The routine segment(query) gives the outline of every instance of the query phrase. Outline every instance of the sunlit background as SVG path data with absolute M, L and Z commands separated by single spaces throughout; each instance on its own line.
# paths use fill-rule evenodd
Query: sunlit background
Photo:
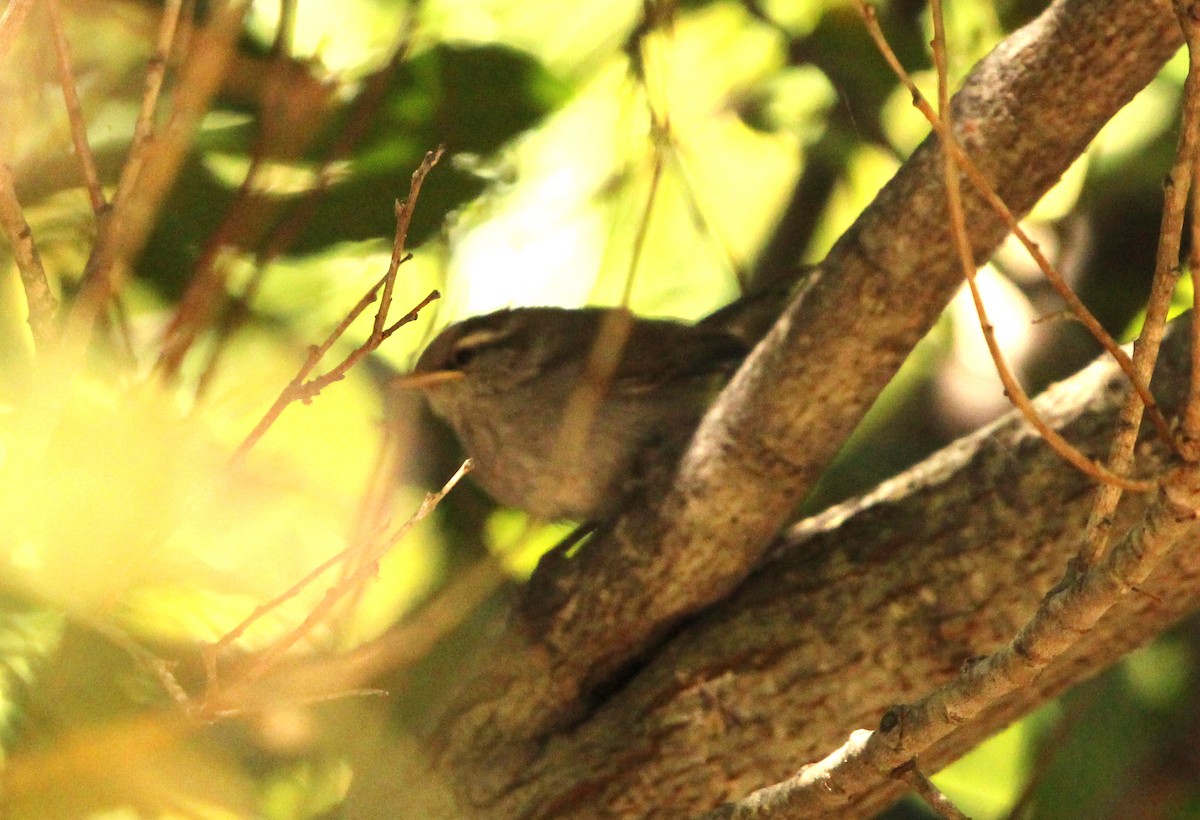
M 447 322 L 512 305 L 628 304 L 637 313 L 694 320 L 736 298 L 750 283 L 820 258 L 929 130 L 868 41 L 854 8 L 838 0 L 541 3 L 534 0 L 262 0 L 254 2 L 230 69 L 83 373 L 57 371 L 35 355 L 17 271 L 5 243 L 0 310 L 0 744 L 6 817 L 386 817 L 400 794 L 408 807 L 444 808 L 444 786 L 424 774 L 417 737 L 455 664 L 476 642 L 505 579 L 521 580 L 570 524 L 532 524 L 465 483 L 378 559 L 342 564 L 275 605 L 222 649 L 221 672 L 294 633 L 297 639 L 256 690 L 226 692 L 232 716 L 199 731 L 172 700 L 206 692 L 201 644 L 216 641 L 332 556 L 400 526 L 456 469 L 460 455 L 447 433 L 387 384 Z M 1195 736 L 1198 632 L 1191 623 L 995 738 L 936 778 L 971 817 L 1006 817 L 1020 801 L 1037 817 L 1112 817 Z M 1178 58 L 1110 124 L 1026 223 L 1108 328 L 1129 339 L 1143 304 L 1185 62 Z M 968 302 L 958 299 L 903 369 L 806 505 L 810 512 L 864 490 L 1007 409 Z M 0 72 L 0 157 L 9 167 L 52 285 L 69 305 L 98 231 L 72 147 L 46 22 L 35 9 Z M 163 5 L 147 0 L 61 0 L 77 86 L 102 185 L 111 193 L 126 156 Z M 395 224 L 393 208 L 426 150 L 448 146 L 422 191 L 394 298 L 397 318 L 437 287 L 443 297 L 312 402 L 290 406 L 243 462 L 228 458 L 318 344 L 387 270 Z M 1097 352 L 1075 325 L 1035 321 L 1060 309 L 1026 257 L 1006 245 L 980 278 L 1000 341 L 1032 391 L 1072 372 Z M 954 77 L 1045 6 L 1041 2 L 953 3 L 949 34 Z M 219 278 L 229 297 L 168 379 L 154 375 L 165 331 L 199 269 Z M 903 61 L 928 86 L 928 24 L 921 2 L 883 2 L 880 17 Z M 448 600 L 461 611 L 431 635 L 387 641 L 393 626 Z M 1199 788 L 1162 784 L 1163 816 L 1200 816 Z M 366 676 L 314 662 L 367 646 L 386 661 Z M 333 349 L 333 360 L 358 346 L 371 328 L 369 310 Z M 333 588 L 354 588 L 309 627 L 296 631 Z M 279 57 L 271 52 L 289 5 L 295 13 Z M 485 560 L 500 568 L 489 582 L 467 575 Z M 892 817 L 925 817 L 916 801 L 892 809 Z

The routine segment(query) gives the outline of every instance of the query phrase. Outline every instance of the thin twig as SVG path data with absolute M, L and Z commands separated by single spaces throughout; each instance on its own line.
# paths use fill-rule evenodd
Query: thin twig
M 204 654 L 209 686 L 205 699 L 196 709 L 198 715 L 229 714 L 232 710 L 229 701 L 236 698 L 237 691 L 259 679 L 278 663 L 282 656 L 324 619 L 338 602 L 372 575 L 379 561 L 419 523 L 424 520 L 471 469 L 472 463 L 468 458 L 438 492 L 427 494 L 415 512 L 395 530 L 365 544 L 354 544 L 321 564 L 274 599 L 256 608 L 250 616 L 224 636 Z M 251 664 L 239 673 L 236 681 L 224 686 L 218 680 L 218 659 L 221 652 L 239 638 L 254 623 L 300 593 L 322 574 L 355 555 L 363 555 L 357 571 L 327 589 L 321 599 L 298 626 L 277 640 L 267 649 L 255 656 Z
M 961 171 L 965 173 L 972 185 L 1025 248 L 1070 311 L 1123 370 L 1141 399 L 1160 439 L 1169 447 L 1175 447 L 1175 438 L 1144 380 L 1139 378 L 1131 358 L 1111 336 L 1082 302 L 1065 279 L 1050 262 L 1016 219 L 1007 205 L 956 140 L 948 139 L 944 125 L 905 69 L 883 35 L 874 8 L 862 0 L 857 0 L 856 4 L 870 35 L 893 71 L 912 96 L 914 106 L 924 115 L 945 145 L 949 144 Z
M 428 655 L 446 635 L 463 622 L 482 601 L 498 589 L 508 577 L 498 559 L 489 555 L 476 562 L 460 574 L 426 606 L 409 619 L 386 632 L 378 638 L 357 648 L 350 653 L 364 667 L 379 672 L 410 666 Z
M 1152 285 L 1142 331 L 1134 345 L 1134 363 L 1139 381 L 1149 382 L 1162 340 L 1172 295 L 1179 276 L 1180 251 L 1184 219 L 1200 135 L 1200 34 L 1196 21 L 1181 2 L 1176 2 L 1176 10 L 1188 46 L 1189 68 L 1185 82 L 1176 158 L 1164 184 L 1164 203 Z M 1115 510 L 1122 494 L 1116 487 L 1100 487 L 1088 523 L 1087 538 L 1077 558 L 1079 570 L 1092 566 L 1101 558 L 1111 536 Z M 1142 419 L 1142 403 L 1138 395 L 1130 394 L 1122 407 L 1107 463 L 1116 471 L 1125 472 L 1132 465 L 1138 430 Z M 1185 413 L 1185 423 L 1190 413 L 1194 424 L 1200 413 L 1194 394 Z M 1199 461 L 1195 440 L 1191 438 L 1190 460 Z M 1183 441 L 1190 440 L 1185 427 Z M 1193 372 L 1193 391 L 1198 376 Z
M 186 60 L 189 54 L 195 28 L 197 0 L 183 0 L 179 20 L 178 30 L 173 39 L 171 51 L 180 63 Z
M 909 785 L 929 806 L 936 814 L 948 820 L 969 820 L 968 816 L 956 807 L 919 768 L 915 759 L 913 759 L 894 770 L 893 777 Z
M 165 0 L 154 52 L 148 60 L 144 88 L 131 142 L 130 151 L 118 180 L 114 202 L 123 202 L 131 192 L 144 164 L 153 132 L 156 113 L 162 86 L 181 14 L 181 0 Z
M 100 184 L 94 156 L 88 141 L 86 123 L 75 83 L 59 0 L 46 0 L 46 11 L 57 60 L 58 74 L 76 154 L 79 161 L 94 214 L 99 217 L 108 206 Z
M 198 257 L 186 288 L 165 328 L 154 370 L 154 375 L 168 384 L 177 374 L 187 353 L 205 328 L 224 295 L 227 265 L 222 255 L 248 223 L 248 217 L 255 205 L 250 194 L 264 159 L 256 152 L 251 157 L 247 171 L 237 192 L 215 229 L 209 234 Z
M 294 32 L 296 0 L 283 0 L 257 122 L 257 131 L 246 172 L 232 200 L 216 228 L 205 241 L 187 287 L 166 327 L 154 371 L 159 378 L 169 382 L 176 377 L 185 357 L 203 331 L 212 324 L 214 316 L 227 297 L 228 261 L 224 254 L 227 247 L 241 245 L 253 223 L 252 212 L 264 206 L 255 194 L 271 143 L 271 119 L 282 116 L 283 91 Z
M 939 85 L 939 109 L 932 121 L 941 141 L 947 197 L 953 239 L 981 326 L 986 343 L 1007 396 L 1012 403 L 1057 453 L 1076 468 L 1106 485 L 1113 485 L 1129 491 L 1146 492 L 1153 488 L 1154 482 L 1131 478 L 1117 473 L 1085 456 L 1042 419 L 1012 372 L 997 342 L 976 282 L 976 266 L 965 224 L 959 179 L 959 166 L 964 163 L 965 155 L 954 136 L 946 80 L 941 76 Z M 877 34 L 890 62 L 896 58 L 884 40 L 872 7 L 859 0 L 859 7 L 873 36 Z M 897 59 L 893 66 L 907 86 L 912 82 Z M 912 84 L 914 102 L 928 104 Z M 944 53 L 939 57 L 936 45 L 934 51 L 935 62 L 941 61 L 940 70 L 944 72 Z M 938 42 L 935 29 L 934 43 Z
M 68 329 L 78 349 L 84 349 L 97 317 L 112 295 L 119 292 L 127 264 L 143 246 L 162 201 L 176 176 L 201 120 L 224 75 L 249 5 L 248 0 L 229 0 L 211 14 L 209 23 L 197 38 L 176 90 L 171 115 L 156 138 L 134 145 L 121 176 L 108 219 L 104 220 L 85 269 L 79 295 L 72 308 Z M 148 99 L 144 98 L 143 110 L 150 107 Z
M 51 342 L 55 334 L 53 321 L 58 302 L 51 290 L 30 227 L 25 219 L 15 191 L 12 169 L 7 164 L 0 164 L 0 221 L 12 247 L 26 298 L 29 324 L 37 347 L 42 348 Z
M 378 531 L 385 526 L 389 518 L 389 509 L 400 472 L 399 468 L 403 448 L 396 424 L 386 424 L 383 428 L 380 441 L 376 447 L 375 458 L 365 488 L 359 501 L 358 509 L 353 517 L 354 529 L 350 537 L 351 541 L 362 542 L 369 539 L 370 533 Z M 339 582 L 343 582 L 360 568 L 361 561 L 345 561 L 341 568 Z M 352 611 L 356 610 L 364 587 L 360 585 L 346 605 Z
M 1022 789 L 1010 805 L 1003 820 L 1019 820 L 1029 817 L 1040 788 L 1047 778 L 1058 754 L 1065 749 L 1072 735 L 1099 700 L 1097 688 L 1093 687 L 1083 696 L 1064 698 L 1059 701 L 1064 711 L 1058 715 L 1047 733 L 1038 738 L 1036 748 L 1032 750 L 1032 759 L 1026 763 L 1027 772 Z
M 427 152 L 420 166 L 412 173 L 409 196 L 396 204 L 397 226 L 388 271 L 360 300 L 334 329 L 320 346 L 313 347 L 296 374 L 256 425 L 238 447 L 231 460 L 235 463 L 243 458 L 263 436 L 287 406 L 296 401 L 309 402 L 328 385 L 343 378 L 350 369 L 376 349 L 400 327 L 415 320 L 422 309 L 441 295 L 436 290 L 432 291 L 406 315 L 390 326 L 386 325 L 391 292 L 400 266 L 411 257 L 405 249 L 409 226 L 423 181 L 443 154 L 444 145 L 433 151 Z M 306 381 L 321 360 L 354 321 L 377 297 L 381 290 L 385 296 L 376 313 L 372 332 L 366 341 L 355 349 L 325 374 Z
M 365 79 L 346 123 L 326 155 L 316 176 L 316 182 L 304 192 L 300 200 L 272 230 L 263 245 L 255 255 L 254 270 L 241 295 L 230 300 L 217 325 L 207 359 L 197 383 L 196 395 L 203 396 L 214 379 L 229 339 L 248 317 L 273 261 L 290 248 L 316 215 L 318 205 L 334 179 L 333 166 L 346 157 L 363 138 L 380 107 L 395 71 L 407 56 L 415 33 L 416 14 L 409 8 L 388 62 Z
M 629 270 L 622 293 L 620 304 L 624 307 L 628 308 L 632 295 L 637 272 L 648 234 L 654 206 L 660 189 L 664 164 L 664 148 L 660 140 L 670 139 L 666 130 L 660 131 L 656 125 L 654 130 L 663 136 L 654 138 L 654 156 L 649 190 L 641 219 L 633 241 Z M 670 127 L 664 124 L 663 129 Z
M 622 359 L 622 354 L 633 328 L 634 319 L 629 306 L 662 181 L 667 147 L 671 138 L 669 115 L 659 114 L 647 84 L 646 95 L 651 121 L 653 158 L 650 185 L 633 240 L 628 270 L 618 307 L 606 313 L 593 340 L 583 371 L 573 388 L 564 407 L 556 438 L 552 468 L 544 473 L 535 490 L 535 497 L 558 491 L 552 484 L 563 469 L 584 457 L 588 436 L 593 427 L 600 404 L 607 393 Z M 638 42 L 643 48 L 646 41 L 643 36 Z
M 1192 331 L 1192 365 L 1188 399 L 1181 425 L 1181 440 L 1186 456 L 1191 460 L 1200 460 L 1200 323 L 1193 322 Z M 1190 267 L 1193 289 L 1193 317 L 1200 308 L 1200 283 L 1197 278 L 1200 267 L 1200 227 L 1197 217 L 1200 212 L 1200 165 L 1193 152 L 1191 170 L 1191 230 Z M 1195 5 L 1176 0 L 1175 7 L 1189 50 L 1190 59 L 1195 60 L 1200 47 L 1200 21 L 1197 21 Z M 1180 144 L 1189 139 L 1195 151 L 1197 120 L 1194 109 L 1200 96 L 1200 90 L 1185 84 L 1185 107 Z M 1173 184 L 1167 198 L 1178 208 Z M 1189 67 L 1188 83 L 1194 83 L 1195 67 Z M 1166 262 L 1166 252 L 1160 248 L 1160 260 Z M 1163 230 L 1168 226 L 1164 212 Z M 1169 181 L 1174 181 L 1175 168 L 1173 169 Z M 1172 219 L 1172 225 L 1183 217 L 1179 216 Z
M 1200 446 L 1200 329 L 1192 327 L 1191 372 L 1193 376 L 1189 382 L 1189 393 L 1182 420 L 1179 439 L 1182 453 L 1188 460 L 1196 460 Z M 1193 216 L 1200 213 L 1200 161 L 1192 165 L 1191 200 L 1191 243 L 1189 251 L 1189 269 L 1192 287 L 1192 317 L 1200 316 L 1200 221 Z
M 238 447 L 231 459 L 232 464 L 244 458 L 290 404 L 297 401 L 311 401 L 324 387 L 344 377 L 350 366 L 359 361 L 374 348 L 371 339 L 355 350 L 329 372 L 310 381 L 305 381 L 323 357 L 354 321 L 375 299 L 389 277 L 385 274 L 360 300 L 329 335 L 321 345 L 310 348 L 308 355 L 296 374 L 256 425 Z M 440 293 L 434 289 L 407 314 L 388 330 L 394 332 L 400 325 L 415 321 L 420 310 L 439 297 Z
M 102 618 L 84 613 L 75 613 L 72 617 L 80 619 L 93 631 L 102 636 L 127 653 L 136 663 L 149 672 L 158 680 L 160 685 L 176 704 L 184 707 L 189 701 L 189 697 L 175 674 L 173 662 L 163 659 L 144 647 L 133 637 L 116 625 Z
M 387 315 L 390 309 L 396 275 L 399 265 L 405 261 L 407 238 L 415 206 L 425 179 L 444 154 L 446 146 L 440 145 L 433 151 L 427 152 L 420 165 L 411 175 L 409 195 L 396 203 L 395 210 L 397 228 L 395 235 L 388 274 L 384 286 L 379 310 L 376 315 L 373 331 L 373 335 L 379 336 L 381 342 L 385 337 Z
M 744 264 L 738 259 L 720 224 L 710 215 L 701 198 L 700 183 L 688 159 L 696 160 L 695 151 L 686 144 L 676 141 L 672 141 L 667 159 L 674 165 L 681 180 L 682 193 L 692 214 L 692 218 L 733 275 L 741 295 L 746 295 L 750 290 L 750 275 Z M 698 164 L 703 168 L 705 160 L 700 159 Z

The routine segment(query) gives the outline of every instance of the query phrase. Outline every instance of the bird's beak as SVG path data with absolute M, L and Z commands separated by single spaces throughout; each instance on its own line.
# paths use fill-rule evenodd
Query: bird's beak
M 390 386 L 399 389 L 426 389 L 442 383 L 461 379 L 464 375 L 461 371 L 453 370 L 442 370 L 427 372 L 415 372 L 398 376 L 391 380 Z

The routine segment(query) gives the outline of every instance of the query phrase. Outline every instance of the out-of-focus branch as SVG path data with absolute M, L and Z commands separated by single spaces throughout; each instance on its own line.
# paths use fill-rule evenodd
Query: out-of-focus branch
M 107 203 L 101 188 L 95 160 L 87 136 L 86 124 L 75 83 L 68 43 L 58 0 L 47 0 L 46 7 L 50 30 L 57 60 L 60 83 L 68 116 L 74 146 L 94 213 L 99 217 L 106 208 Z
M 248 0 L 229 0 L 213 12 L 208 25 L 196 36 L 175 92 L 173 108 L 167 121 L 154 138 L 135 143 L 120 180 L 109 217 L 105 220 L 86 266 L 80 292 L 69 317 L 67 329 L 74 350 L 82 350 L 90 337 L 95 320 L 112 295 L 119 292 L 126 267 L 143 246 L 162 202 L 192 144 L 192 138 L 223 77 L 249 5 Z M 159 82 L 148 80 L 143 110 L 152 109 L 151 99 L 156 93 Z
M 20 275 L 28 306 L 28 321 L 36 343 L 40 348 L 50 342 L 54 336 L 53 319 L 58 303 L 51 290 L 35 244 L 30 227 L 25 219 L 15 191 L 12 171 L 6 164 L 0 164 L 0 222 L 11 245 Z

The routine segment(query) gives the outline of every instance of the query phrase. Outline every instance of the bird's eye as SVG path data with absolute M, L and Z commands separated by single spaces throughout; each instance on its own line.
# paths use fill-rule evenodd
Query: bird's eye
M 479 354 L 489 348 L 494 348 L 502 340 L 507 337 L 508 333 L 489 327 L 480 327 L 467 330 L 454 340 L 451 348 L 446 357 L 446 364 L 449 369 L 456 370 L 461 370 L 473 364 Z
M 447 362 L 451 369 L 460 370 L 469 366 L 475 359 L 480 349 L 478 345 L 462 345 L 460 344 L 451 352 Z

